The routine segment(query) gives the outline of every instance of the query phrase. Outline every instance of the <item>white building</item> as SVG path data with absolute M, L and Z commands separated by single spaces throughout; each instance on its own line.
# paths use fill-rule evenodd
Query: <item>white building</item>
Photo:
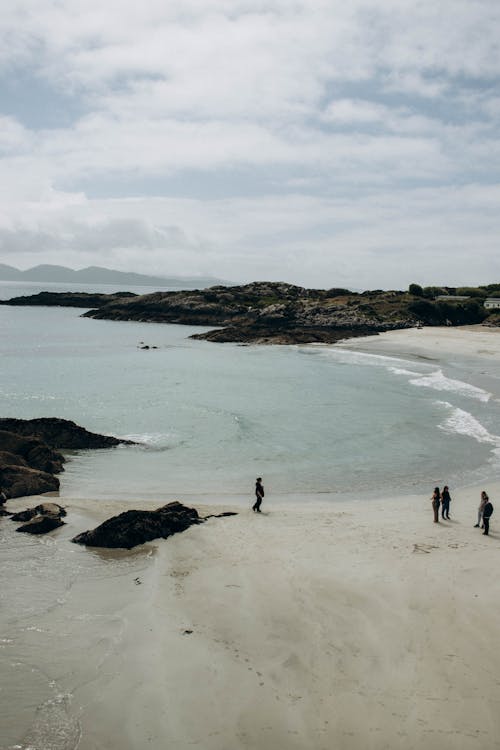
M 484 303 L 484 307 L 487 308 L 500 308 L 500 297 L 498 298 L 487 298 Z

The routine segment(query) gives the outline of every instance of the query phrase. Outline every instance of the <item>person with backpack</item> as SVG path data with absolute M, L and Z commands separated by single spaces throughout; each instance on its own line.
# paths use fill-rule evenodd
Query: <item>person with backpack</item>
M 486 493 L 484 493 L 486 496 L 486 503 L 483 510 L 483 520 L 484 528 L 483 535 L 489 535 L 489 524 L 490 518 L 493 512 L 493 506 L 488 497 Z

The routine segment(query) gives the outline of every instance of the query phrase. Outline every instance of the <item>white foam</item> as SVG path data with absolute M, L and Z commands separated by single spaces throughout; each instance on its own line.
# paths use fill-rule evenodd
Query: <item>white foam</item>
M 463 396 L 472 398 L 484 402 L 488 402 L 492 395 L 482 389 L 465 382 L 446 377 L 441 370 L 437 370 L 430 374 L 418 376 L 409 380 L 410 383 L 418 387 L 424 387 L 431 388 L 438 391 L 445 391 L 457 393 Z
M 477 442 L 494 446 L 496 449 L 500 449 L 500 436 L 491 434 L 474 416 L 468 412 L 458 408 L 454 408 L 447 402 L 440 402 L 453 410 L 444 422 L 437 427 L 442 430 L 451 434 L 458 434 L 475 439 Z
M 405 363 L 412 364 L 411 360 L 406 360 L 398 357 L 394 357 L 346 349 L 340 347 L 330 348 L 325 347 L 319 348 L 315 350 L 315 353 L 331 358 L 342 364 L 354 364 L 368 366 L 376 366 L 388 368 Z M 302 351 L 311 351 L 308 345 L 308 349 L 302 349 Z
M 178 435 L 171 433 L 143 433 L 141 434 L 129 434 L 122 436 L 123 439 L 130 440 L 136 443 L 140 446 L 157 450 L 164 450 L 178 446 L 180 442 Z

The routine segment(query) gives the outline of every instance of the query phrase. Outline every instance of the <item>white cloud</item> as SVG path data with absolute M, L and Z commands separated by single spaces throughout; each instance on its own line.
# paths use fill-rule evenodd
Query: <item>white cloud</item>
M 43 84 L 45 100 L 37 99 L 36 109 L 20 84 L 18 101 L 0 100 L 0 261 L 15 256 L 23 266 L 32 260 L 82 265 L 90 262 L 160 272 L 191 273 L 213 271 L 228 278 L 283 277 L 314 284 L 337 272 L 356 287 L 373 278 L 378 286 L 404 283 L 407 273 L 467 275 L 467 254 L 476 250 L 475 272 L 493 276 L 499 271 L 493 250 L 500 223 L 489 196 L 497 196 L 500 153 L 498 88 L 500 9 L 496 0 L 419 0 L 351 0 L 185 0 L 181 5 L 152 0 L 139 4 L 126 0 L 49 0 L 41 5 L 33 0 L 18 0 L 0 9 L 0 73 L 12 87 L 17 81 Z M 58 128 L 40 125 L 40 109 L 63 110 L 67 102 L 68 116 Z M 216 201 L 210 191 L 210 180 L 224 195 Z M 131 199 L 119 199 L 124 184 Z M 394 256 L 406 259 L 395 269 Z M 108 200 L 91 198 L 104 192 Z

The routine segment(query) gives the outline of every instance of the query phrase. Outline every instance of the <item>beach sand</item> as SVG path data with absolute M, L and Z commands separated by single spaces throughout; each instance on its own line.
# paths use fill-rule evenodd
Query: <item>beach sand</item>
M 453 493 L 450 521 L 433 524 L 430 500 L 421 496 L 372 501 L 285 507 L 266 500 L 261 516 L 245 509 L 234 517 L 211 520 L 159 545 L 158 557 L 138 601 L 129 609 L 127 632 L 118 652 L 105 663 L 106 680 L 88 685 L 74 697 L 83 704 L 81 750 L 151 747 L 185 748 L 198 747 L 208 750 L 300 748 L 358 750 L 362 748 L 464 749 L 497 747 L 500 739 L 500 656 L 496 647 L 500 609 L 496 567 L 500 538 L 493 516 L 489 538 L 474 528 L 479 487 Z
M 304 497 L 302 501 L 265 495 L 262 514 L 253 514 L 249 506 L 197 506 L 201 514 L 236 509 L 238 516 L 212 519 L 170 539 L 154 543 L 155 554 L 138 587 L 123 579 L 115 586 L 128 586 L 127 604 L 120 616 L 123 627 L 118 648 L 110 650 L 93 678 L 73 691 L 72 710 L 78 717 L 81 734 L 79 750 L 199 749 L 206 750 L 484 750 L 500 746 L 500 652 L 497 646 L 500 599 L 496 567 L 500 552 L 500 521 L 494 513 L 489 538 L 474 528 L 481 486 L 457 489 L 448 477 L 452 497 L 451 520 L 434 524 L 430 496 L 436 479 L 430 478 L 428 496 L 408 496 L 374 500 Z M 388 333 L 369 340 L 368 350 L 432 355 L 444 349 L 499 359 L 499 331 L 423 330 Z M 102 518 L 123 509 L 117 501 L 101 507 Z M 74 514 L 85 512 L 85 500 L 67 504 Z M 494 505 L 500 486 L 486 486 Z M 367 350 L 366 341 L 347 342 L 348 346 Z

